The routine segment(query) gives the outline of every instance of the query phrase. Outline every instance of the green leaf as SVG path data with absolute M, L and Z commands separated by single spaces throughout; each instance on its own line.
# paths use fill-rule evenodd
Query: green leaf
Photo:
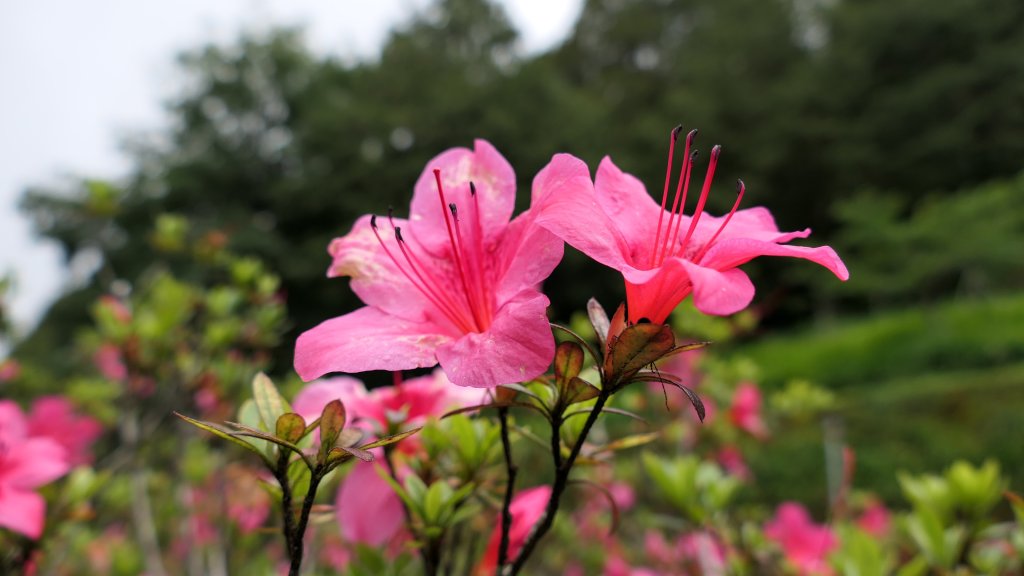
M 565 389 L 570 381 L 578 376 L 582 369 L 585 357 L 582 347 L 578 344 L 570 341 L 566 341 L 559 344 L 556 350 L 554 362 L 554 372 L 557 384 L 560 389 Z
M 177 412 L 172 412 L 178 417 L 192 425 L 249 450 L 261 456 L 266 464 L 270 466 L 271 464 L 261 449 L 254 445 L 237 437 L 213 424 L 193 419 Z
M 304 420 L 299 414 L 290 412 L 281 415 L 277 420 L 275 429 L 277 437 L 292 443 L 297 443 L 303 436 L 306 428 L 306 424 Z
M 281 415 L 292 411 L 290 406 L 280 394 L 270 378 L 261 372 L 256 375 L 252 382 L 253 398 L 256 404 L 262 424 L 262 430 L 271 431 Z
M 649 443 L 659 438 L 661 433 L 653 432 L 649 433 L 627 436 L 613 441 L 601 447 L 594 453 L 611 452 L 619 451 L 644 445 Z
M 335 447 L 338 437 L 344 427 L 346 420 L 346 412 L 344 406 L 340 400 L 336 399 L 329 402 L 324 408 L 320 420 L 320 433 L 321 443 L 319 454 L 318 461 L 325 462 L 331 449 Z
M 242 436 L 260 439 L 290 450 L 305 459 L 305 455 L 300 447 L 288 441 L 273 435 L 244 425 L 239 423 L 229 421 L 225 423 L 237 430 L 228 432 L 234 437 Z
M 586 401 L 597 397 L 600 393 L 600 389 L 589 382 L 578 377 L 574 377 L 567 382 L 561 393 L 564 402 L 568 405 Z
M 611 350 L 605 359 L 604 368 L 606 378 L 615 385 L 626 382 L 644 368 L 664 356 L 673 349 L 675 340 L 670 327 L 666 325 L 646 324 L 638 324 L 626 327 L 617 338 L 611 338 L 609 342 Z
M 398 442 L 415 434 L 420 431 L 423 427 L 418 427 L 403 432 L 382 438 L 359 447 L 361 450 L 368 450 L 383 446 L 387 446 Z

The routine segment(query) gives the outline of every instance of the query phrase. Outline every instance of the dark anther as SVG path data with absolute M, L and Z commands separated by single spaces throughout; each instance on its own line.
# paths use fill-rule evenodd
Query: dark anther
M 691 163 L 695 162 L 698 158 L 699 156 L 699 152 L 698 150 L 694 150 L 691 154 L 691 158 L 690 159 Z
M 404 242 L 401 231 L 401 227 L 395 227 L 394 231 L 395 233 L 396 240 L 399 242 Z
M 476 189 L 475 184 L 471 181 L 470 180 L 469 184 L 471 196 L 475 196 L 476 194 Z
M 693 129 L 688 133 L 687 138 L 687 143 L 692 144 L 696 137 L 698 133 L 698 129 Z
M 744 183 L 741 179 L 737 179 L 736 186 L 736 190 L 737 194 L 742 193 L 745 188 L 745 184 Z
M 455 203 L 450 203 L 449 205 L 449 209 L 453 217 L 458 218 L 457 211 L 457 207 Z
M 370 225 L 375 231 L 377 228 L 376 219 L 376 215 L 371 215 Z
M 683 128 L 682 124 L 678 125 L 674 128 L 673 129 L 671 133 L 671 137 L 673 141 L 677 140 L 677 139 Z
M 715 145 L 712 149 L 711 154 L 712 158 L 717 159 L 721 152 L 721 146 L 719 145 Z

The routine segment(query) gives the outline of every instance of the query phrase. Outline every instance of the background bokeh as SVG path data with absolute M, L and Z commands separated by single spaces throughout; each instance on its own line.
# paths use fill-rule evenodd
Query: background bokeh
M 38 236 L 59 245 L 64 262 L 92 261 L 74 288 L 60 295 L 35 327 L 9 342 L 11 355 L 42 373 L 35 390 L 13 389 L 21 397 L 55 391 L 77 371 L 76 335 L 91 323 L 90 306 L 102 293 L 128 294 L 152 263 L 154 225 L 168 234 L 183 220 L 195 236 L 217 234 L 237 254 L 257 256 L 281 277 L 290 327 L 271 363 L 274 374 L 290 374 L 291 344 L 299 332 L 358 305 L 343 280 L 325 280 L 327 243 L 361 214 L 403 208 L 424 162 L 443 149 L 486 137 L 517 169 L 522 204 L 534 174 L 557 152 L 572 152 L 594 167 L 605 154 L 656 190 L 661 186 L 668 133 L 675 124 L 700 128 L 701 149 L 725 146 L 710 210 L 724 213 L 734 200 L 731 181 L 741 176 L 747 184 L 746 205 L 770 206 L 782 229 L 814 228 L 813 244 L 831 244 L 846 259 L 852 278 L 843 285 L 822 269 L 794 261 L 760 261 L 749 265 L 759 289 L 755 304 L 758 326 L 720 349 L 725 355 L 756 360 L 759 384 L 769 393 L 806 379 L 837 394 L 826 427 L 857 451 L 859 485 L 892 499 L 898 491 L 893 470 L 939 470 L 955 458 L 998 458 L 1018 488 L 1024 476 L 1021 413 L 1024 402 L 1024 293 L 1024 4 L 1016 0 L 586 0 L 567 38 L 553 47 L 527 52 L 503 4 L 480 0 L 440 0 L 408 9 L 377 52 L 358 58 L 337 58 L 312 49 L 301 28 L 264 28 L 181 53 L 165 129 L 138 139 L 126 130 L 127 176 L 42 174 L 21 196 L 22 213 Z M 760 496 L 775 501 L 797 497 L 824 505 L 823 424 L 817 419 L 776 432 L 779 449 L 751 460 Z M 624 297 L 617 277 L 570 251 L 547 285 L 555 318 L 566 320 L 593 295 L 610 308 Z M 168 261 L 173 273 L 188 279 L 193 260 Z

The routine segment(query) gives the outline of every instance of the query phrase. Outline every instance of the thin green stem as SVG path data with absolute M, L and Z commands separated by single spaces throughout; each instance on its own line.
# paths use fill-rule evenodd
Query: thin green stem
M 507 480 L 503 502 L 501 520 L 501 532 L 497 560 L 497 574 L 500 575 L 502 569 L 508 561 L 508 554 L 510 543 L 510 533 L 512 522 L 511 505 L 513 498 L 517 469 L 512 458 L 511 446 L 508 423 L 508 407 L 500 407 L 498 411 Z

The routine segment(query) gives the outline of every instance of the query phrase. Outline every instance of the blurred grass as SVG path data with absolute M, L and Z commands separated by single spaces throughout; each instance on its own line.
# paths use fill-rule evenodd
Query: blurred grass
M 792 379 L 805 378 L 838 393 L 840 400 L 835 412 L 842 423 L 846 442 L 857 454 L 855 487 L 873 490 L 890 502 L 901 501 L 894 471 L 938 472 L 959 458 L 978 463 L 989 457 L 999 460 L 1017 491 L 1024 489 L 1024 315 L 1024 294 L 973 300 L 963 300 L 844 322 L 833 327 L 777 336 L 742 348 L 742 355 L 754 359 L 761 369 L 763 385 L 770 390 Z M 753 454 L 750 463 L 757 478 L 756 497 L 776 501 L 798 499 L 825 507 L 825 486 L 821 422 L 803 424 L 778 423 L 771 449 Z
M 741 347 L 742 356 L 751 358 L 761 367 L 761 385 L 771 390 L 794 378 L 808 379 L 830 389 L 856 390 L 860 393 L 882 387 L 881 383 L 902 376 L 910 377 L 942 370 L 955 370 L 994 366 L 1024 360 L 1024 293 L 973 300 L 959 300 L 840 322 L 833 326 L 809 328 L 796 334 L 771 337 Z

